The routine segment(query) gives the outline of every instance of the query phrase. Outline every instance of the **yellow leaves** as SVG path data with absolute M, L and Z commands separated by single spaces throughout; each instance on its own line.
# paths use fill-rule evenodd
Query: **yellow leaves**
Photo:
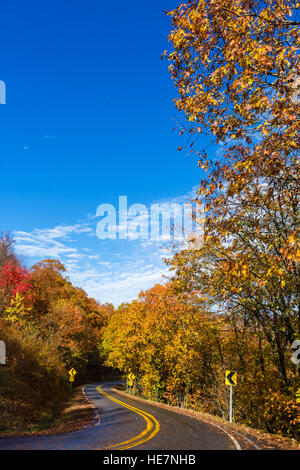
M 294 245 L 296 243 L 296 239 L 295 234 L 293 234 L 288 237 L 288 242 L 292 245 Z
M 281 249 L 281 253 L 285 256 L 286 260 L 296 262 L 298 262 L 300 257 L 300 250 L 298 236 L 297 232 L 294 232 L 287 238 L 285 246 Z
M 296 392 L 296 403 L 299 404 L 300 404 L 300 388 L 298 388 Z
M 222 2 L 209 0 L 205 2 L 197 2 L 183 5 L 169 14 L 172 18 L 172 29 L 170 37 L 175 49 L 175 54 L 169 56 L 173 62 L 172 75 L 178 88 L 184 89 L 185 98 L 191 97 L 201 89 L 201 97 L 210 107 L 209 116 L 203 117 L 204 105 L 200 111 L 189 107 L 187 114 L 191 116 L 201 116 L 202 121 L 207 127 L 221 114 L 222 120 L 218 134 L 226 139 L 229 137 L 226 119 L 223 113 L 228 115 L 233 108 L 242 117 L 231 129 L 231 133 L 238 137 L 237 131 L 242 128 L 246 130 L 250 126 L 254 128 L 258 123 L 263 126 L 263 136 L 270 136 L 267 124 L 260 124 L 266 117 L 265 111 L 269 109 L 272 116 L 272 105 L 281 101 L 281 91 L 274 86 L 272 93 L 266 84 L 269 80 L 266 74 L 271 70 L 274 77 L 287 76 L 291 65 L 297 61 L 296 28 L 290 27 L 288 31 L 282 26 L 282 20 L 290 7 L 290 0 L 279 14 L 274 4 L 263 9 L 262 5 L 257 6 L 258 12 L 250 12 L 246 5 L 230 3 L 230 8 L 224 10 Z M 266 18 L 269 24 L 276 24 L 277 34 L 266 28 Z M 220 105 L 223 101 L 227 104 L 223 109 Z M 289 47 L 283 47 L 283 44 L 293 44 Z M 186 109 L 183 102 L 181 109 Z M 222 94 L 222 99 L 218 98 Z M 275 124 L 280 125 L 279 121 Z
M 243 276 L 247 276 L 248 272 L 248 266 L 245 266 L 243 267 L 241 272 Z
M 184 45 L 185 39 L 185 33 L 183 30 L 179 30 L 177 31 L 171 35 L 172 40 L 174 48 L 177 50 L 178 50 Z
M 244 162 L 238 162 L 235 164 L 235 168 L 240 169 L 238 168 L 244 167 L 247 171 L 253 164 L 254 163 L 250 160 L 248 160 Z
M 209 162 L 207 161 L 203 162 L 200 162 L 198 163 L 201 168 L 206 171 L 208 170 L 209 166 Z M 206 190 L 204 189 L 199 190 L 201 191 L 200 194 L 205 194 Z
M 267 275 L 268 278 L 273 272 L 274 270 L 274 267 L 271 267 L 267 272 L 266 276 Z
M 6 312 L 7 316 L 6 315 L 5 320 L 13 324 L 18 324 L 22 326 L 24 326 L 26 323 L 28 315 L 29 315 L 30 309 L 25 307 L 24 304 L 24 300 L 22 296 L 17 292 L 13 298 L 11 300 L 11 306 L 6 308 Z

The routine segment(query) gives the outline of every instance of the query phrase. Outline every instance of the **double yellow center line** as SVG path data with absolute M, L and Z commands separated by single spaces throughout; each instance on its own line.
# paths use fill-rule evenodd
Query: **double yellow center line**
M 145 429 L 141 433 L 134 437 L 126 441 L 112 445 L 105 449 L 125 450 L 139 445 L 151 439 L 159 432 L 160 428 L 160 424 L 155 417 L 139 409 L 125 403 L 108 394 L 98 385 L 97 391 L 101 394 L 120 405 L 138 414 L 143 417 L 147 424 Z

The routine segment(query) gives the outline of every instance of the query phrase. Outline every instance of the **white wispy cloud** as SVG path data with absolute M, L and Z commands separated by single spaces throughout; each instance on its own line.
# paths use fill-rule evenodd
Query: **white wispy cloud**
M 168 275 L 168 269 L 163 260 L 171 255 L 170 237 L 163 237 L 158 240 L 148 239 L 144 240 L 132 238 L 128 240 L 99 240 L 96 235 L 97 218 L 88 215 L 85 220 L 69 225 L 58 225 L 51 228 L 34 228 L 31 232 L 19 231 L 14 232 L 17 252 L 27 258 L 27 264 L 33 264 L 42 259 L 49 258 L 60 259 L 67 269 L 67 274 L 74 285 L 81 287 L 91 296 L 102 302 L 110 302 L 116 305 L 136 298 L 141 290 L 149 289 L 155 284 L 163 281 L 164 277 Z M 188 194 L 178 197 L 156 202 L 154 204 L 184 204 L 195 196 L 196 191 L 194 187 Z
M 76 224 L 74 225 L 60 225 L 53 228 L 40 229 L 36 228 L 31 232 L 18 231 L 14 232 L 14 236 L 18 252 L 23 255 L 29 257 L 47 257 L 53 258 L 63 256 L 68 256 L 77 257 L 79 256 L 77 248 L 70 246 L 63 242 L 70 241 L 70 234 L 77 234 L 88 233 L 92 231 L 92 228 L 85 225 Z
M 141 290 L 146 290 L 154 285 L 163 281 L 163 276 L 167 276 L 169 270 L 156 267 L 150 268 L 146 268 L 142 266 L 136 271 L 121 273 L 115 272 L 105 276 L 93 271 L 87 272 L 81 272 L 73 273 L 72 279 L 92 296 L 102 302 L 110 302 L 116 305 L 118 305 L 123 302 L 127 302 L 137 298 Z

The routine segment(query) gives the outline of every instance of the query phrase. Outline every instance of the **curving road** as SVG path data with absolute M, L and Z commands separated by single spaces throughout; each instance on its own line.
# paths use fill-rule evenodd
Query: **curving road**
M 258 449 L 253 442 L 251 443 L 241 436 L 235 436 L 232 432 L 215 425 L 210 425 L 192 417 L 121 396 L 110 389 L 115 383 L 90 384 L 84 387 L 84 392 L 88 399 L 93 402 L 101 417 L 95 425 L 91 425 L 82 430 L 70 433 L 47 436 L 21 437 L 10 437 L 0 438 L 0 450 L 31 450 L 35 449 L 42 450 L 124 450 L 128 449 L 147 450 L 216 450 Z

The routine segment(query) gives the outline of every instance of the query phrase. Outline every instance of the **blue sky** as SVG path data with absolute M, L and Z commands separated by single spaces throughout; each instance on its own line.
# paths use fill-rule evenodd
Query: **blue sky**
M 167 271 L 162 259 L 165 255 L 159 244 L 122 240 L 99 240 L 95 235 L 96 221 L 95 217 L 97 206 L 106 202 L 117 206 L 119 195 L 127 195 L 129 204 L 142 203 L 149 206 L 152 202 L 186 200 L 201 178 L 201 171 L 197 169 L 196 158 L 177 151 L 178 146 L 184 144 L 184 137 L 179 138 L 178 131 L 184 122 L 184 116 L 177 114 L 173 101 L 176 91 L 168 73 L 168 62 L 160 59 L 162 51 L 172 47 L 167 41 L 171 21 L 163 12 L 177 6 L 179 2 L 172 0 L 154 0 L 150 2 L 124 1 L 105 2 L 100 0 L 39 2 L 18 0 L 1 5 L 0 56 L 0 80 L 5 81 L 7 89 L 7 103 L 0 106 L 0 150 L 1 166 L 0 231 L 10 230 L 16 236 L 18 252 L 28 267 L 38 260 L 47 257 L 58 258 L 66 264 L 71 280 L 101 302 L 109 301 L 118 304 L 136 297 L 141 289 L 146 289 L 158 282 Z M 204 148 L 209 143 L 204 139 L 198 145 Z

